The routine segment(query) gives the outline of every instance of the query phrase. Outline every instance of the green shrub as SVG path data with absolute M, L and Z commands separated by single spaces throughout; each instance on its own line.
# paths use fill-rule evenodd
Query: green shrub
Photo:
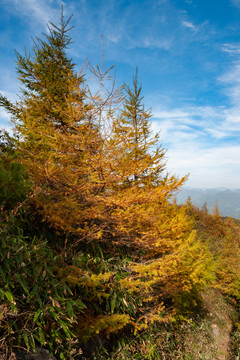
M 0 242 L 0 260 L 1 264 L 0 271 L 0 346 L 15 349 L 19 348 L 34 349 L 36 345 L 45 346 L 60 359 L 71 359 L 71 355 L 78 350 L 77 340 L 72 330 L 73 326 L 77 321 L 77 317 L 83 310 L 85 306 L 79 297 L 75 297 L 67 284 L 59 280 L 54 273 L 55 269 L 60 263 L 59 257 L 48 247 L 47 242 L 41 241 L 35 238 L 31 241 L 23 237 L 19 229 L 19 233 L 12 235 L 10 230 L 12 217 L 8 224 L 1 223 Z

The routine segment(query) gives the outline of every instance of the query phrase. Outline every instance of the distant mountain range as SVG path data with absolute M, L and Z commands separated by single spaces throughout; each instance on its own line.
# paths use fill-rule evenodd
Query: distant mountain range
M 207 207 L 210 213 L 213 207 L 217 202 L 218 206 L 221 216 L 228 216 L 233 217 L 239 219 L 240 211 L 240 189 L 227 189 L 223 188 L 205 189 L 187 187 L 183 187 L 181 191 L 176 195 L 176 199 L 178 204 L 182 204 L 186 202 L 187 198 L 190 196 L 192 203 L 200 208 L 207 202 Z

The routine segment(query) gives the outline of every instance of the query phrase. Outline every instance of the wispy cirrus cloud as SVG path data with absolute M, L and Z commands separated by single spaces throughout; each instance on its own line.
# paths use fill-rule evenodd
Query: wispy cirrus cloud
M 7 9 L 8 13 L 14 13 L 25 20 L 28 24 L 35 25 L 40 24 L 45 27 L 49 21 L 54 21 L 59 18 L 60 13 L 61 9 L 61 5 L 64 5 L 64 2 L 60 0 L 55 1 L 51 0 L 40 0 L 42 1 L 36 0 L 3 0 L 3 4 Z
M 201 107 L 189 108 L 185 107 L 184 109 L 177 109 L 154 114 L 159 118 L 154 117 L 153 124 L 154 131 L 160 131 L 160 141 L 167 149 L 167 168 L 171 173 L 175 173 L 181 177 L 189 174 L 187 185 L 197 187 L 201 178 L 201 186 L 207 188 L 222 186 L 233 188 L 238 187 L 240 175 L 240 160 L 239 156 L 240 150 L 240 144 L 230 145 L 227 141 L 224 143 L 223 139 L 227 138 L 237 131 L 233 128 L 227 129 L 226 109 L 205 108 Z M 217 114 L 221 116 L 220 120 Z
M 225 186 L 231 188 L 239 187 L 240 171 L 240 147 L 239 143 L 240 131 L 240 43 L 224 43 L 222 50 L 229 58 L 222 70 L 221 74 L 216 74 L 215 80 L 221 92 L 225 96 L 225 100 L 222 105 L 197 105 L 195 100 L 190 101 L 177 107 L 172 107 L 173 101 L 165 99 L 161 102 L 154 102 L 158 105 L 153 106 L 153 130 L 160 131 L 161 143 L 168 148 L 167 154 L 168 158 L 168 169 L 173 173 L 183 176 L 188 173 L 190 173 L 188 185 L 193 186 L 197 186 L 201 178 L 201 186 L 207 188 L 219 186 Z
M 235 133 L 236 129 L 228 129 L 226 122 L 226 114 L 227 116 L 226 108 L 223 107 L 199 106 L 186 105 L 181 108 L 173 109 L 165 109 L 163 112 L 156 109 L 153 113 L 153 127 L 160 130 L 164 140 L 173 144 L 174 146 L 181 142 L 179 134 L 182 133 L 181 138 L 186 137 L 187 132 L 191 134 L 192 138 L 197 139 L 203 143 L 210 137 L 213 139 L 222 139 Z
M 182 24 L 183 26 L 192 30 L 195 32 L 199 29 L 193 24 L 193 23 L 189 21 L 184 21 L 183 19 Z
M 193 186 L 198 186 L 200 177 L 202 186 L 207 188 L 220 186 L 224 183 L 226 187 L 235 188 L 240 176 L 240 145 L 238 145 L 238 139 L 240 135 L 240 127 L 238 123 L 229 122 L 229 117 L 234 114 L 236 115 L 235 111 L 224 106 L 198 106 L 186 105 L 181 107 L 173 109 L 166 107 L 160 111 L 157 107 L 153 112 L 153 118 L 152 127 L 155 132 L 160 131 L 160 140 L 164 147 L 168 149 L 167 153 L 168 161 L 167 167 L 171 173 L 175 173 L 180 176 L 190 173 L 188 185 Z M 230 146 L 228 140 L 229 138 L 232 138 Z M 232 137 L 236 138 L 235 145 Z M 228 173 L 234 174 L 229 178 Z
M 224 43 L 222 47 L 222 51 L 227 53 L 233 56 L 238 55 L 236 54 L 240 54 L 240 43 L 234 44 L 228 43 Z
M 229 100 L 230 104 L 228 108 L 225 113 L 225 125 L 228 129 L 236 134 L 240 135 L 240 61 L 239 57 L 240 51 L 240 44 L 236 44 L 225 44 L 222 50 L 230 55 L 232 59 L 231 65 L 229 65 L 228 69 L 220 76 L 218 78 L 219 83 L 222 85 L 224 94 L 226 95 Z

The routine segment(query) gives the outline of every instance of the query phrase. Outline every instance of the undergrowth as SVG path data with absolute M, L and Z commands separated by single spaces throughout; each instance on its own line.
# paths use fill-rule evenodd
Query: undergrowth
M 123 337 L 117 341 L 113 349 L 109 350 L 105 348 L 101 348 L 92 356 L 91 360 L 133 360 L 148 359 L 153 360 L 157 359 L 162 360 L 181 359 L 198 360 L 196 359 L 211 360 L 216 352 L 214 344 L 212 340 L 211 325 L 209 321 L 203 318 L 202 319 L 198 318 L 198 320 L 180 323 L 178 324 L 174 323 L 166 325 L 155 326 L 151 326 L 145 331 L 136 335 L 134 338 Z

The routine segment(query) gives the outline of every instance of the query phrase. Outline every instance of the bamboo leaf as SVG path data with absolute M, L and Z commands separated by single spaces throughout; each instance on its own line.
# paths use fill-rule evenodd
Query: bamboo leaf
M 26 294 L 29 295 L 30 295 L 29 291 L 27 287 L 27 285 L 25 279 L 18 274 L 16 274 L 16 277 L 18 281 L 23 288 Z
M 13 297 L 11 293 L 7 291 L 6 290 L 5 295 L 11 304 L 12 302 L 13 304 Z
M 30 294 L 32 298 L 38 291 L 39 287 L 38 285 L 35 285 L 32 290 Z
M 24 331 L 23 334 L 23 336 L 25 344 L 26 345 L 28 350 L 30 349 L 30 346 L 28 337 L 26 331 Z
M 74 314 L 73 308 L 70 302 L 68 302 L 67 305 L 68 314 L 71 320 L 72 318 L 73 320 Z
M 42 311 L 42 309 L 38 309 L 37 312 L 35 312 L 33 320 L 33 321 L 35 324 L 40 315 Z
M 46 343 L 46 341 L 44 333 L 42 329 L 42 328 L 39 327 L 38 330 L 40 340 L 42 345 L 45 345 Z

